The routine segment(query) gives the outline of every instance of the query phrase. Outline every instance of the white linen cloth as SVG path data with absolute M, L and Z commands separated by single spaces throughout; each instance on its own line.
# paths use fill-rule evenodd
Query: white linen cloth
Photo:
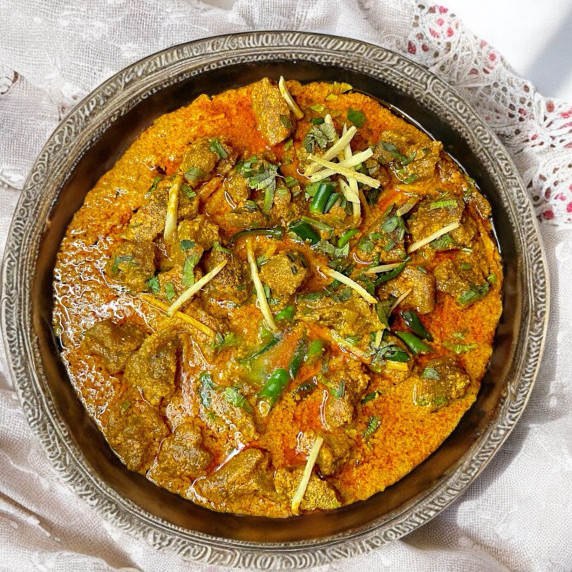
M 515 75 L 497 52 L 472 34 L 443 6 L 383 0 L 273 0 L 260 3 L 238 0 L 227 8 L 194 0 L 97 0 L 74 4 L 61 0 L 2 0 L 0 7 L 0 250 L 5 243 L 10 219 L 28 171 L 46 139 L 62 117 L 84 95 L 115 72 L 139 58 L 171 45 L 211 35 L 258 29 L 296 29 L 350 36 L 401 51 L 446 79 L 470 100 L 507 146 L 525 180 L 541 222 L 552 282 L 552 307 L 546 350 L 538 380 L 521 421 L 496 457 L 457 503 L 414 533 L 372 553 L 323 567 L 319 570 L 464 571 L 572 571 L 572 471 L 572 310 L 568 296 L 572 275 L 572 105 L 540 96 L 531 84 Z M 105 522 L 60 481 L 28 427 L 17 399 L 1 346 L 0 351 L 0 570 L 21 571 L 35 570 L 82 571 L 134 570 L 157 571 L 216 570 L 160 553 Z

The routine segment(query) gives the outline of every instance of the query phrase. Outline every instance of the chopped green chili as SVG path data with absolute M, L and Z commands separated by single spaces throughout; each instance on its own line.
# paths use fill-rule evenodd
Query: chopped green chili
M 271 407 L 276 403 L 289 381 L 289 374 L 285 369 L 279 368 L 272 373 L 267 379 L 262 389 L 258 395 L 261 397 L 267 398 Z
M 421 338 L 429 341 L 433 341 L 432 335 L 427 331 L 416 312 L 412 310 L 405 310 L 401 312 L 402 318 L 410 329 Z
M 322 182 L 321 181 L 313 197 L 312 201 L 310 205 L 309 210 L 311 214 L 321 214 L 325 212 L 327 203 L 331 196 L 334 191 L 333 185 Z
M 308 241 L 312 244 L 316 244 L 320 239 L 320 235 L 306 222 L 300 219 L 290 222 L 288 229 L 290 231 L 304 241 Z
M 283 238 L 284 233 L 285 229 L 281 225 L 276 227 L 268 228 L 259 228 L 243 230 L 236 233 L 230 237 L 229 241 L 229 245 L 234 245 L 239 239 L 251 236 L 264 236 L 277 239 L 279 240 Z
M 414 354 L 430 353 L 434 350 L 427 344 L 412 333 L 408 332 L 395 332 L 395 335 L 399 337 L 408 347 Z

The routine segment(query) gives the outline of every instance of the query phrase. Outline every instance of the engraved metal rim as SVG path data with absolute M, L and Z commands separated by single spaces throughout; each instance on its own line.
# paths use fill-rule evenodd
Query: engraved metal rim
M 506 150 L 473 108 L 447 84 L 421 66 L 392 51 L 357 40 L 309 33 L 272 31 L 243 33 L 209 38 L 175 46 L 136 62 L 109 79 L 80 102 L 56 129 L 36 160 L 21 194 L 9 232 L 2 270 L 2 327 L 9 367 L 28 423 L 41 442 L 50 461 L 65 482 L 106 520 L 157 548 L 203 564 L 271 569 L 306 568 L 366 552 L 399 538 L 427 522 L 456 500 L 488 463 L 514 427 L 526 405 L 540 364 L 548 319 L 549 287 L 547 269 L 537 223 L 527 193 Z M 524 277 L 523 316 L 517 359 L 495 421 L 462 458 L 455 470 L 425 494 L 413 499 L 404 506 L 358 530 L 314 540 L 266 544 L 219 538 L 181 528 L 153 515 L 117 494 L 85 465 L 81 451 L 73 443 L 67 427 L 57 413 L 46 384 L 31 320 L 31 295 L 28 287 L 33 275 L 39 243 L 47 218 L 65 180 L 52 174 L 71 172 L 83 152 L 118 118 L 143 99 L 171 84 L 200 75 L 204 71 L 241 63 L 266 62 L 275 60 L 304 61 L 341 66 L 376 78 L 413 97 L 455 127 L 486 166 L 495 182 L 522 252 L 520 273 Z

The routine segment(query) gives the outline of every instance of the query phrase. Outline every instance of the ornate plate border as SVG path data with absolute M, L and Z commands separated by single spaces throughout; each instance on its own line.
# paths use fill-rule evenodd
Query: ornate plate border
M 373 550 L 410 532 L 430 520 L 458 498 L 492 458 L 516 424 L 525 407 L 540 364 L 548 319 L 549 288 L 547 270 L 538 228 L 528 196 L 507 151 L 474 109 L 444 81 L 397 53 L 358 40 L 299 32 L 254 32 L 210 38 L 175 46 L 135 63 L 112 77 L 80 102 L 56 129 L 34 164 L 18 203 L 7 240 L 2 276 L 2 327 L 10 370 L 28 423 L 40 440 L 49 459 L 66 483 L 103 517 L 121 529 L 148 542 L 157 549 L 180 555 L 186 559 L 212 565 L 270 569 L 308 568 Z M 345 67 L 382 80 L 415 98 L 455 128 L 484 163 L 501 191 L 501 200 L 516 234 L 521 276 L 525 277 L 523 317 L 518 353 L 496 422 L 481 436 L 454 471 L 425 496 L 359 530 L 327 538 L 291 543 L 261 544 L 218 538 L 183 529 L 152 515 L 123 498 L 89 470 L 52 402 L 41 363 L 38 341 L 32 328 L 31 293 L 25 286 L 31 283 L 41 237 L 64 180 L 53 173 L 70 173 L 82 155 L 112 123 L 140 101 L 171 84 L 200 75 L 205 71 L 241 63 L 266 62 L 274 60 L 299 60 Z

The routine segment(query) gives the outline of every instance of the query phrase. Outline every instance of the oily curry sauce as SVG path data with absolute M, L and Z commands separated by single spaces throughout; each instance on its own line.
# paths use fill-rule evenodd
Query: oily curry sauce
M 343 84 L 285 82 L 279 86 L 268 79 L 212 97 L 203 95 L 184 108 L 158 118 L 95 185 L 72 220 L 58 254 L 54 280 L 54 327 L 72 383 L 86 408 L 122 462 L 159 485 L 213 510 L 274 517 L 331 509 L 370 497 L 403 477 L 439 447 L 475 400 L 491 354 L 494 334 L 501 311 L 502 273 L 499 252 L 491 237 L 490 206 L 471 181 L 442 150 L 442 146 L 371 98 Z

